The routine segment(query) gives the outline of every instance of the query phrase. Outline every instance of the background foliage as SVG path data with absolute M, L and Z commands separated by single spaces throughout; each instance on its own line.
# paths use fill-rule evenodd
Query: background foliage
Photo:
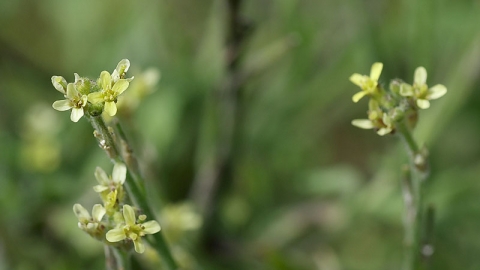
M 112 71 L 119 59 L 128 58 L 132 62 L 131 73 L 141 79 L 141 72 L 150 67 L 160 69 L 162 77 L 154 92 L 144 100 L 134 113 L 123 117 L 143 164 L 152 196 L 161 195 L 162 199 L 152 199 L 158 208 L 184 202 L 196 203 L 203 196 L 212 197 L 212 203 L 204 214 L 203 227 L 195 231 L 181 231 L 181 238 L 172 236 L 178 260 L 197 269 L 398 269 L 402 258 L 402 203 L 400 185 L 400 168 L 407 158 L 396 136 L 379 137 L 374 132 L 361 130 L 349 125 L 352 119 L 365 117 L 366 100 L 354 105 L 350 99 L 357 89 L 347 78 L 354 72 L 367 74 L 373 61 L 386 64 L 380 81 L 386 84 L 388 78 L 402 78 L 411 83 L 415 67 L 422 65 L 428 70 L 430 84 L 444 83 L 449 91 L 445 97 L 432 103 L 432 108 L 422 112 L 415 136 L 430 149 L 432 174 L 425 186 L 426 201 L 437 209 L 433 235 L 435 252 L 429 264 L 431 269 L 475 269 L 480 263 L 480 188 L 479 138 L 480 131 L 479 80 L 480 60 L 480 1 L 415 0 L 363 1 L 260 0 L 243 2 L 241 13 L 251 24 L 239 68 L 249 74 L 238 98 L 239 112 L 235 124 L 230 165 L 231 177 L 222 178 L 214 194 L 199 192 L 202 170 L 214 162 L 222 127 L 221 90 L 227 76 L 225 42 L 228 30 L 226 4 L 222 0 L 105 1 L 15 0 L 0 2 L 0 91 L 0 269 L 101 269 L 104 263 L 102 246 L 77 229 L 71 206 L 78 201 L 89 208 L 99 202 L 91 188 L 96 183 L 93 174 L 96 165 L 111 170 L 106 156 L 96 145 L 88 122 L 70 123 L 69 114 L 53 111 L 50 103 L 61 98 L 49 82 L 52 75 L 61 75 L 72 81 L 74 72 L 96 78 L 102 70 Z M 157 260 L 148 253 L 136 263 L 156 269 Z M 169 234 L 168 220 L 160 214 L 164 231 Z

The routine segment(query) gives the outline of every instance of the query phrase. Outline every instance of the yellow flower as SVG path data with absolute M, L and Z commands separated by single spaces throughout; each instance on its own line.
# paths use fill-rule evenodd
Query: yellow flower
M 381 136 L 391 133 L 394 129 L 392 118 L 386 113 L 382 111 L 377 101 L 371 99 L 369 103 L 369 109 L 368 113 L 369 119 L 356 119 L 352 121 L 352 125 L 364 129 L 376 129 L 377 134 Z
M 128 80 L 124 79 L 119 79 L 116 81 L 112 80 L 112 76 L 106 71 L 102 71 L 100 76 L 99 83 L 102 89 L 101 91 L 88 94 L 88 101 L 92 103 L 98 103 L 105 102 L 105 106 L 104 109 L 110 116 L 114 116 L 117 112 L 117 108 L 115 103 L 117 102 L 117 97 L 120 95 L 128 88 L 129 84 Z
M 377 93 L 378 80 L 380 76 L 381 72 L 383 68 L 383 63 L 377 62 L 372 65 L 371 69 L 370 76 L 363 75 L 356 73 L 349 78 L 351 82 L 359 86 L 362 90 L 354 95 L 352 98 L 353 102 L 357 102 L 366 95 L 372 95 Z
M 71 120 L 76 123 L 84 114 L 84 108 L 87 103 L 87 96 L 82 94 L 78 91 L 73 83 L 69 83 L 67 86 L 65 96 L 68 99 L 55 101 L 52 106 L 56 110 L 60 111 L 64 111 L 72 109 L 71 116 Z M 55 79 L 54 85 L 56 89 L 63 93 L 62 89 L 63 78 L 58 80 L 58 76 L 52 77 L 52 83 Z
M 134 210 L 130 205 L 123 205 L 123 214 L 125 223 L 121 225 L 116 228 L 109 230 L 106 235 L 106 239 L 110 242 L 118 242 L 123 240 L 128 239 L 133 241 L 135 248 L 136 253 L 142 253 L 145 251 L 145 247 L 142 242 L 141 238 L 147 234 L 153 234 L 159 232 L 161 228 L 157 221 L 154 220 L 143 223 L 146 217 L 145 215 L 140 215 L 137 221 Z
M 92 217 L 89 213 L 83 206 L 79 204 L 74 204 L 73 210 L 79 221 L 78 223 L 78 227 L 93 236 L 99 236 L 103 232 L 104 226 L 101 221 L 106 212 L 105 208 L 99 204 L 94 204 L 92 211 Z
M 101 167 L 97 167 L 94 174 L 99 184 L 93 187 L 94 191 L 100 194 L 101 197 L 104 202 L 108 215 L 112 215 L 115 211 L 116 206 L 118 205 L 117 200 L 122 202 L 125 194 L 123 187 L 126 177 L 126 166 L 122 163 L 115 163 L 112 174 L 110 178 Z
M 447 89 L 443 84 L 438 84 L 430 88 L 429 89 L 426 83 L 427 77 L 427 70 L 423 67 L 418 67 L 415 71 L 414 78 L 414 82 L 413 86 L 406 83 L 402 83 L 400 89 L 400 95 L 408 97 L 414 97 L 417 106 L 422 109 L 426 109 L 430 107 L 430 100 L 438 99 L 447 93 Z

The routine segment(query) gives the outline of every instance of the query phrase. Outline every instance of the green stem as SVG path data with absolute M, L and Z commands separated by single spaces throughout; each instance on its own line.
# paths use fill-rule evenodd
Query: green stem
M 145 194 L 145 187 L 144 185 L 145 181 L 141 175 L 137 160 L 134 154 L 131 146 L 128 142 L 126 135 L 122 127 L 118 121 L 116 121 L 115 125 L 119 139 L 120 146 L 122 151 L 121 150 L 122 157 L 128 167 L 130 172 L 131 172 L 132 176 L 139 187 L 141 192 Z
M 111 250 L 113 250 L 113 253 L 116 260 L 117 266 L 117 270 L 130 270 L 131 268 L 131 260 L 130 260 L 128 252 L 125 251 L 120 249 L 120 248 L 111 247 Z
M 419 147 L 412 135 L 411 131 L 407 127 L 404 122 L 398 122 L 396 128 L 397 126 L 398 133 L 404 142 L 410 157 L 409 168 L 404 169 L 404 178 L 402 187 L 404 196 L 405 210 L 405 247 L 404 270 L 413 270 L 420 256 L 421 235 L 422 225 L 421 227 L 422 209 L 423 211 L 421 185 L 427 175 L 426 156 L 421 152 Z
M 110 246 L 106 244 L 104 244 L 105 260 L 105 266 L 106 270 L 116 270 L 117 268 L 117 263 Z
M 144 193 L 136 182 L 135 175 L 129 165 L 120 154 L 120 152 L 115 140 L 115 134 L 112 134 L 113 129 L 108 129 L 102 117 L 100 116 L 94 116 L 86 115 L 86 118 L 89 120 L 96 132 L 95 136 L 97 139 L 101 148 L 105 150 L 113 163 L 120 162 L 125 163 L 128 168 L 126 180 L 124 185 L 128 193 L 134 204 L 138 206 L 148 217 L 155 218 L 154 212 L 152 211 Z M 164 237 L 163 236 L 162 231 L 161 231 L 153 235 L 154 242 L 151 238 L 147 238 L 152 247 L 154 247 L 162 258 L 169 269 L 174 270 L 178 268 Z

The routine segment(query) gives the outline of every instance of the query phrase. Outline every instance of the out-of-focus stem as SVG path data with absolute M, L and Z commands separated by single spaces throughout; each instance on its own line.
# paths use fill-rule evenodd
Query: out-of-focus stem
M 133 153 L 133 147 L 129 144 L 125 133 L 120 123 L 116 121 L 115 125 L 117 132 L 119 138 L 118 143 L 121 150 L 120 153 L 124 161 L 140 189 L 142 193 L 145 193 L 145 187 L 144 185 L 145 181 L 141 175 L 137 159 Z
M 117 266 L 116 270 L 130 270 L 131 268 L 131 261 L 127 252 L 118 248 L 116 248 L 112 247 L 111 249 L 116 260 Z
M 427 157 L 421 150 L 413 137 L 411 132 L 403 121 L 396 124 L 398 133 L 403 140 L 409 154 L 410 159 L 409 166 L 403 169 L 403 175 L 402 188 L 405 207 L 405 255 L 403 270 L 414 270 L 420 257 L 421 245 L 421 234 L 422 228 L 421 224 L 423 207 L 422 206 L 422 196 L 421 185 L 428 175 Z
M 117 269 L 116 262 L 115 258 L 113 254 L 110 246 L 106 244 L 104 244 L 105 262 L 105 266 L 106 270 L 115 270 Z

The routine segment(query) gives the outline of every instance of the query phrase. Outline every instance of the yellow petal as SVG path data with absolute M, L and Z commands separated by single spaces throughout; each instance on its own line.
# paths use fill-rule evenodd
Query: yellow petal
M 84 107 L 85 107 L 85 106 L 87 103 L 88 99 L 87 95 L 82 95 L 81 98 L 82 105 L 80 106 Z
M 115 84 L 112 89 L 115 93 L 118 96 L 124 92 L 128 87 L 129 86 L 129 82 L 128 81 L 124 79 L 119 79 Z
M 125 164 L 121 163 L 115 163 L 112 174 L 112 178 L 113 182 L 114 182 L 121 185 L 125 182 L 126 174 L 126 168 Z
M 130 61 L 127 59 L 122 59 L 117 65 L 116 69 L 115 70 L 119 73 L 117 74 L 121 75 L 129 70 L 130 65 Z
M 113 116 L 115 115 L 117 111 L 116 104 L 112 101 L 108 102 L 105 102 L 104 110 L 106 111 L 108 115 Z
M 110 242 L 117 242 L 125 239 L 126 237 L 125 232 L 124 234 L 123 228 L 114 228 L 116 229 L 109 230 L 106 234 L 106 239 Z
M 363 91 L 361 91 L 357 93 L 352 97 L 353 102 L 357 103 L 357 102 L 367 94 L 367 92 Z
M 100 75 L 100 84 L 103 90 L 107 90 L 111 89 L 111 85 L 112 81 L 111 75 L 106 71 L 102 71 Z
M 363 75 L 356 73 L 352 75 L 351 75 L 349 79 L 350 81 L 360 87 L 362 87 L 363 83 L 365 79 Z
M 96 221 L 101 221 L 106 212 L 105 208 L 100 204 L 96 204 L 93 206 L 92 213 L 93 219 Z
M 60 92 L 65 95 L 66 93 L 66 89 L 67 83 L 65 79 L 61 76 L 52 76 L 51 80 L 54 87 L 56 89 Z
M 108 185 L 109 181 L 109 179 L 107 175 L 103 169 L 99 167 L 96 167 L 96 169 L 94 175 L 98 182 L 102 185 Z
M 354 126 L 364 129 L 370 129 L 374 128 L 374 126 L 373 122 L 367 119 L 356 119 L 351 122 Z
M 78 94 L 78 92 L 75 87 L 73 83 L 69 83 L 67 86 L 67 89 L 66 94 L 67 98 L 71 100 L 75 98 Z
M 93 188 L 95 192 L 100 193 L 109 189 L 108 186 L 104 185 L 95 185 Z
M 444 85 L 438 84 L 429 89 L 426 97 L 428 100 L 432 100 L 437 99 L 441 97 L 446 94 L 447 90 L 447 89 Z
M 102 92 L 96 92 L 88 94 L 88 101 L 93 104 L 98 103 L 100 103 L 104 101 L 103 94 Z
M 143 223 L 142 225 L 144 228 L 143 232 L 146 234 L 153 234 L 159 232 L 161 228 L 157 221 L 154 220 Z
M 136 225 L 135 224 L 135 213 L 132 207 L 126 204 L 123 207 L 123 214 L 125 221 L 126 224 L 130 226 Z
M 69 100 L 58 100 L 53 103 L 52 106 L 55 110 L 61 111 L 65 111 L 71 109 L 71 104 Z
M 72 108 L 71 117 L 71 121 L 75 122 L 79 122 L 78 121 L 84 114 L 83 108 Z
M 90 219 L 91 217 L 89 213 L 83 206 L 79 204 L 75 204 L 73 207 L 73 210 L 78 219 Z
M 370 74 L 370 78 L 375 81 L 378 81 L 379 78 L 383 68 L 383 63 L 377 62 L 372 65 Z
M 417 106 L 422 109 L 428 109 L 430 106 L 430 102 L 428 100 L 422 99 L 418 99 L 416 102 Z
M 423 85 L 426 83 L 427 77 L 427 72 L 425 68 L 421 66 L 415 70 L 414 77 L 414 82 L 419 85 Z
M 140 236 L 138 239 L 134 241 L 135 252 L 136 251 L 138 253 L 143 253 L 145 250 L 145 246 L 142 242 Z
M 387 134 L 391 133 L 392 129 L 390 128 L 382 128 L 378 130 L 377 133 L 378 135 L 383 136 Z

